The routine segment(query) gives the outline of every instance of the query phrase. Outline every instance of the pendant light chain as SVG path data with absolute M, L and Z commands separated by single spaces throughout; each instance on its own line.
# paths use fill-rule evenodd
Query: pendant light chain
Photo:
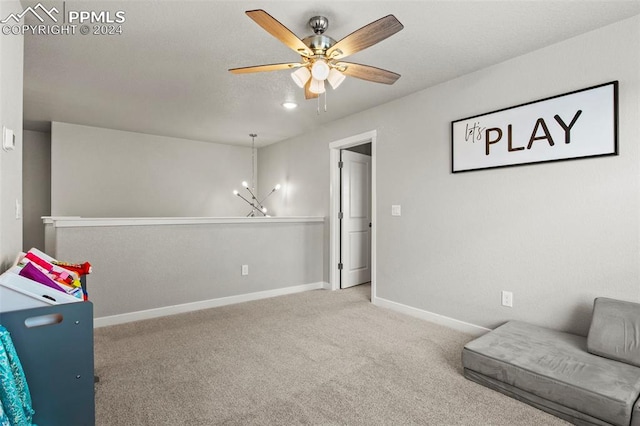
M 252 139 L 252 167 L 251 165 L 252 171 L 252 176 L 251 187 L 254 192 L 255 192 L 255 144 L 255 137 L 257 137 L 257 134 L 253 133 L 249 135 Z

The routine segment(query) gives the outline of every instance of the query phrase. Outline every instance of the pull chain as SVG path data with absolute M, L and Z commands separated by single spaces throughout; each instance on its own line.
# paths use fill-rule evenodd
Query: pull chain
M 324 97 L 324 111 L 326 114 L 327 110 L 327 98 L 328 90 L 325 90 Z
M 320 108 L 321 104 L 320 99 L 322 95 L 323 94 L 319 94 L 317 98 L 317 115 L 320 115 Z M 324 111 L 326 114 L 327 110 L 327 90 L 325 90 L 324 95 Z

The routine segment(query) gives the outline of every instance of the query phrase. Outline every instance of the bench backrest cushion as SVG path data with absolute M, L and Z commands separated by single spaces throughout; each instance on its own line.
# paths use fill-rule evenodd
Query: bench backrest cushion
M 640 367 L 640 304 L 607 298 L 595 298 L 593 314 L 587 340 L 587 348 L 590 353 Z

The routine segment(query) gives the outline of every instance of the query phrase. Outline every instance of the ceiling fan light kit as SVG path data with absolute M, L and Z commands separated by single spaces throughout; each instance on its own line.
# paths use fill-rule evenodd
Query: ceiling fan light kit
M 311 76 L 311 74 L 308 68 L 304 67 L 300 67 L 291 74 L 291 76 L 294 81 L 300 88 L 304 88 L 305 85 Z
M 399 78 L 400 74 L 371 66 L 342 61 L 346 57 L 374 45 L 401 30 L 404 26 L 391 14 L 370 23 L 346 36 L 338 42 L 324 34 L 328 26 L 328 18 L 321 16 L 311 17 L 309 24 L 315 34 L 303 39 L 298 38 L 295 34 L 265 11 L 260 9 L 245 12 L 248 16 L 269 33 L 301 56 L 301 63 L 281 63 L 229 69 L 233 74 L 240 74 L 297 68 L 290 74 L 296 85 L 305 89 L 305 99 L 319 98 L 319 94 L 326 92 L 325 81 L 329 83 L 334 90 L 349 76 L 377 83 L 392 84 Z
M 324 81 L 328 77 L 330 68 L 325 59 L 321 58 L 316 59 L 311 68 L 311 74 L 316 80 L 320 80 Z
M 320 94 L 325 92 L 325 89 L 324 80 L 320 80 L 313 78 L 312 77 L 309 87 L 309 91 L 316 94 Z
M 341 72 L 334 68 L 332 68 L 329 73 L 328 76 L 327 80 L 330 84 L 333 89 L 337 89 L 340 84 L 346 79 L 346 76 Z

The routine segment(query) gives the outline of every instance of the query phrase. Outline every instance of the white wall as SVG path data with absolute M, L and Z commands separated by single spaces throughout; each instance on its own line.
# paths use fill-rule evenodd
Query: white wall
M 51 215 L 57 216 L 112 217 L 180 217 L 217 216 L 244 216 L 250 211 L 241 200 L 232 195 L 233 188 L 242 189 L 241 181 L 251 181 L 251 148 L 209 143 L 63 123 L 52 122 L 52 170 Z
M 24 224 L 23 231 L 23 251 L 29 250 L 32 246 L 44 251 L 44 226 L 41 216 L 50 216 L 51 212 L 51 135 L 47 133 L 25 130 L 23 136 L 23 220 Z
M 23 79 L 23 37 L 19 35 L 0 35 L 0 126 L 5 126 L 14 131 L 16 144 L 14 151 L 6 152 L 0 149 L 0 270 L 5 270 L 13 261 L 22 248 L 22 219 L 16 219 L 16 200 L 22 205 L 22 163 Z M 0 6 L 0 16 L 4 17 L 22 11 L 22 7 L 18 1 L 1 1 Z
M 271 208 L 276 214 L 299 215 L 329 215 L 329 142 L 377 129 L 377 297 L 491 329 L 510 319 L 519 319 L 554 328 L 586 334 L 594 296 L 607 296 L 640 302 L 640 184 L 639 179 L 640 17 L 635 17 L 451 81 L 322 127 L 316 132 L 261 149 L 259 157 L 259 181 L 281 180 L 289 189 L 274 197 Z M 457 174 L 451 174 L 450 121 L 599 84 L 619 79 L 619 156 L 550 163 Z M 514 292 L 514 308 L 500 307 L 500 290 Z M 390 217 L 391 204 L 402 204 L 402 217 Z

